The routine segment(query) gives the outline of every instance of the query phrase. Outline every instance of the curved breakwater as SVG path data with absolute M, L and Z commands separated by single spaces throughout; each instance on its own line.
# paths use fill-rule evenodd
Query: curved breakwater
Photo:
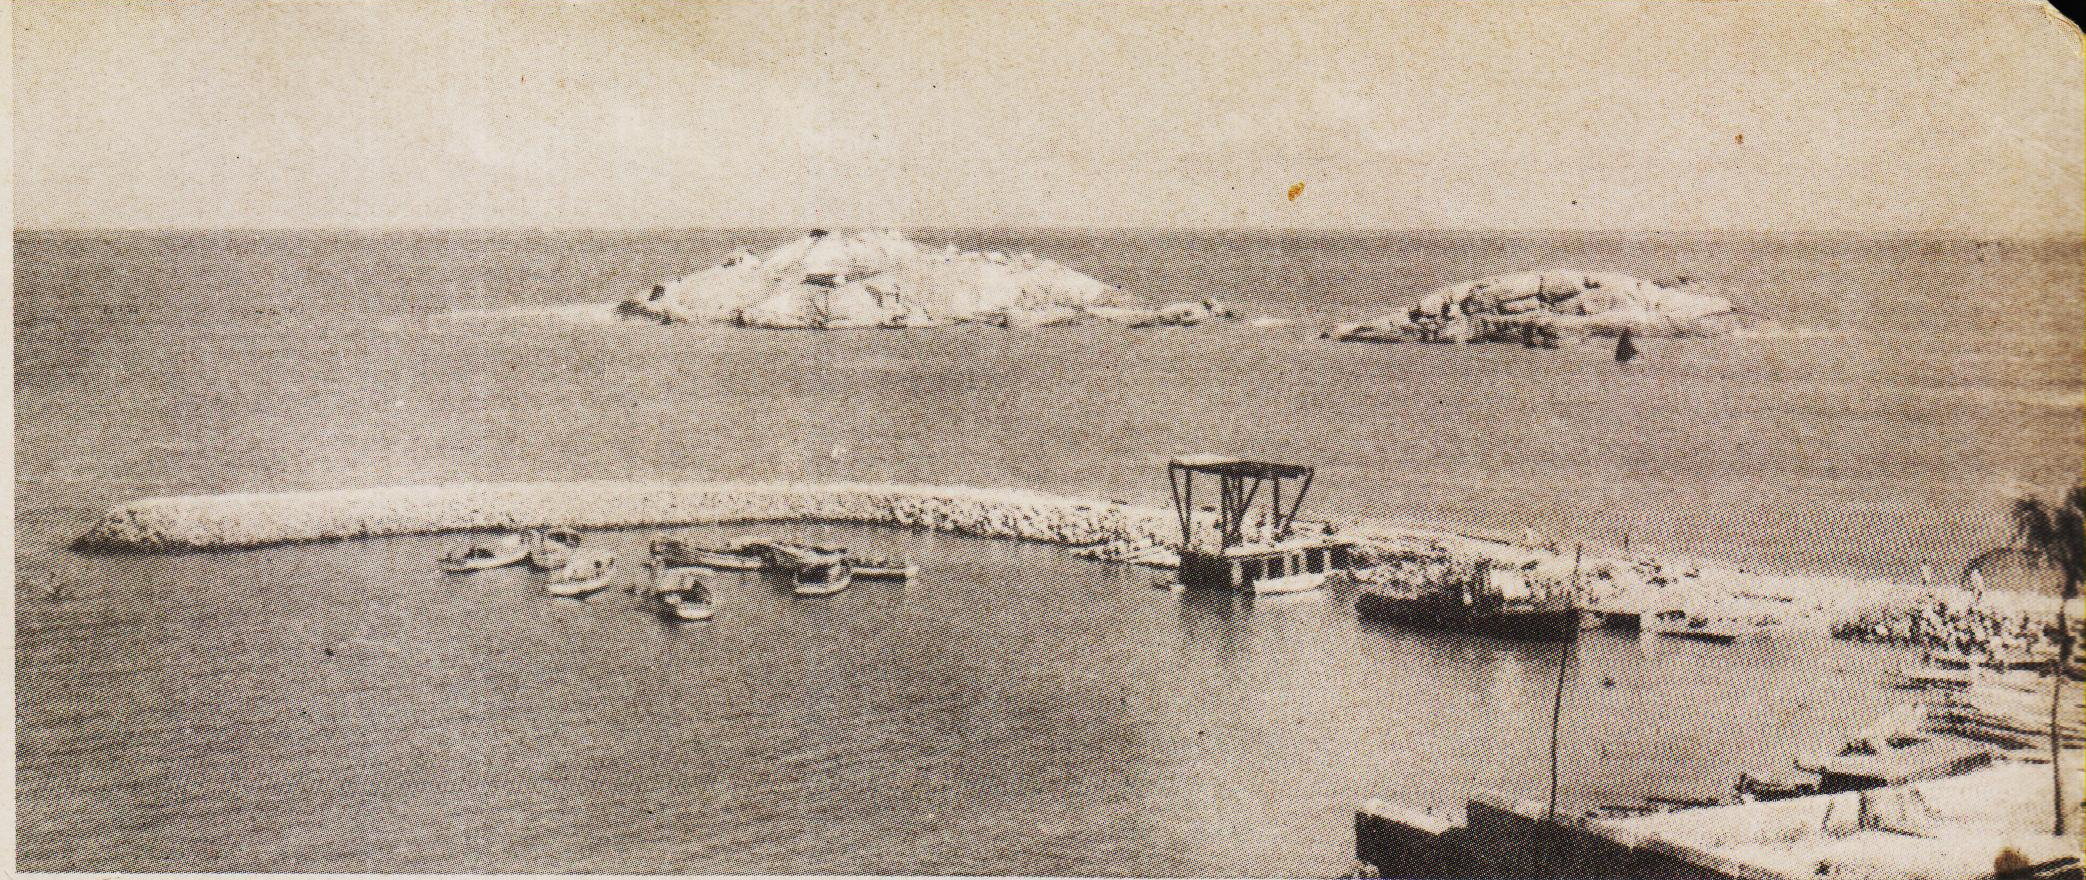
M 1174 542 L 1179 529 L 1171 511 L 1017 490 L 885 484 L 783 484 L 575 482 L 474 484 L 148 498 L 120 505 L 74 543 L 75 549 L 108 552 L 170 552 L 244 548 L 367 537 L 558 526 L 578 528 L 657 527 L 767 521 L 822 521 L 897 526 L 973 536 L 1096 548 L 1109 558 L 1128 558 Z
M 557 483 L 495 483 L 147 498 L 117 506 L 72 545 L 77 551 L 150 553 L 239 549 L 367 537 L 555 527 L 602 529 L 802 521 L 894 526 L 985 538 L 1021 540 L 1067 547 L 1088 558 L 1174 568 L 1180 527 L 1171 510 L 1014 489 L 892 484 L 835 483 L 831 484 L 594 481 Z M 1578 603 L 1600 605 L 1619 600 L 1652 608 L 1695 607 L 1751 616 L 1774 625 L 1826 629 L 1841 638 L 1917 644 L 1932 642 L 1874 626 L 1879 616 L 1922 614 L 1954 593 L 1829 578 L 1761 575 L 1709 569 L 1670 585 L 1622 584 L 1603 578 L 1602 572 L 1661 565 L 1642 559 L 1588 559 L 1586 584 L 1572 590 Z M 1488 559 L 1558 588 L 1575 581 L 1568 555 L 1496 540 L 1377 524 L 1351 524 L 1343 533 L 1374 551 L 1418 547 L 1450 559 Z M 2020 629 L 2037 641 L 2055 610 L 2055 599 L 2020 595 Z M 1976 628 L 1953 617 L 1930 630 L 1974 639 Z M 1201 512 L 1196 528 L 1212 527 L 1212 514 Z

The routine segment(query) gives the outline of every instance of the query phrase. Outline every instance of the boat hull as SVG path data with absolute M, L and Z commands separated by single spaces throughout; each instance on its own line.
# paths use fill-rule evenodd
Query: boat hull
M 1738 640 L 1743 634 L 1735 631 L 1681 627 L 1655 628 L 1651 632 L 1659 636 L 1720 644 L 1729 644 Z
M 720 551 L 700 550 L 684 550 L 661 553 L 658 558 L 663 565 L 670 568 L 695 567 L 723 570 L 755 571 L 765 567 L 764 561 L 759 558 Z
M 1257 595 L 1278 595 L 1308 592 L 1323 589 L 1328 579 L 1328 575 L 1324 573 L 1305 573 L 1276 578 L 1265 578 L 1252 581 L 1250 585 L 1251 592 Z
M 841 592 L 849 587 L 850 583 L 844 580 L 818 583 L 798 583 L 793 586 L 793 595 L 810 597 L 831 595 Z
M 531 568 L 540 571 L 553 572 L 561 570 L 571 561 L 583 542 L 582 538 L 577 532 L 565 529 L 556 529 L 546 532 L 532 532 L 526 564 Z
M 822 579 L 808 580 L 803 577 L 801 571 L 793 580 L 793 593 L 798 596 L 825 596 L 835 594 L 846 589 L 852 584 L 853 573 L 842 567 L 839 571 Z
M 1416 628 L 1462 632 L 1504 639 L 1559 642 L 1575 640 L 1579 630 L 1579 612 L 1569 607 L 1473 609 L 1440 601 L 1404 598 L 1365 593 L 1356 598 L 1356 614 L 1362 619 Z
M 531 569 L 548 572 L 562 570 L 569 562 L 571 557 L 569 551 L 532 551 L 528 556 L 526 562 Z
M 1596 608 L 1590 610 L 1598 619 L 1604 628 L 1627 632 L 1636 632 L 1641 630 L 1643 613 L 1636 611 L 1622 611 Z
M 440 564 L 445 572 L 455 574 L 468 573 L 512 566 L 523 563 L 528 555 L 525 550 L 511 554 L 473 559 L 445 558 Z
M 581 580 L 556 580 L 546 583 L 546 589 L 552 596 L 567 597 L 577 597 L 597 592 L 609 586 L 612 579 L 612 572 Z
M 651 611 L 666 620 L 692 622 L 708 620 L 712 618 L 715 612 L 714 603 L 710 601 L 684 600 L 673 600 L 660 596 L 651 596 L 645 602 Z
M 835 564 L 846 561 L 847 555 L 845 549 L 824 548 L 784 543 L 761 544 L 756 549 L 764 555 L 768 567 L 780 570 L 796 570 L 814 566 Z

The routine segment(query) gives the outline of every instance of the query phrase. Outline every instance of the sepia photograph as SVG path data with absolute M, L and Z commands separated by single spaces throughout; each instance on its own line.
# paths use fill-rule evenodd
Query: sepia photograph
M 13 872 L 34 875 L 204 874 L 2080 880 L 2086 777 L 2086 72 L 2080 28 L 2044 2 L 1997 0 L 15 0 L 0 11 L 12 30 Z

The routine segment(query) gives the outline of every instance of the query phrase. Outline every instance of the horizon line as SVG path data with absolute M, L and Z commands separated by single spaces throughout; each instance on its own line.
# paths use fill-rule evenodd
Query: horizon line
M 1362 226 L 1348 227 L 1062 225 L 921 224 L 917 225 L 865 224 L 827 224 L 839 231 L 895 230 L 902 231 L 994 231 L 1072 233 L 1107 232 L 1280 233 L 1470 234 L 1489 235 L 1700 235 L 1786 237 L 1837 236 L 1941 240 L 2044 241 L 2076 238 L 2086 243 L 2086 229 L 2006 232 L 1950 229 L 1873 229 L 1851 228 L 1759 229 L 1743 228 L 1523 228 Z M 757 224 L 747 225 L 636 226 L 460 225 L 398 226 L 52 226 L 16 225 L 14 234 L 62 233 L 79 234 L 281 233 L 367 234 L 460 232 L 467 233 L 568 233 L 781 232 L 825 228 L 802 224 Z

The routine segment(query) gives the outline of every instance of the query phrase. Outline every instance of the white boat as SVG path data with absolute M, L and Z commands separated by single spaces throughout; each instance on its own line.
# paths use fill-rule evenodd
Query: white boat
M 1714 619 L 1680 610 L 1667 610 L 1657 613 L 1645 612 L 1640 618 L 1640 631 L 1659 636 L 1723 644 L 1732 643 L 1757 631 L 1735 621 Z
M 439 564 L 447 573 L 464 573 L 516 565 L 525 561 L 529 554 L 529 548 L 518 535 L 507 535 L 495 541 L 474 544 L 461 552 L 453 551 L 442 558 Z
M 571 559 L 574 551 L 581 545 L 583 538 L 577 531 L 560 528 L 530 532 L 530 547 L 528 563 L 531 568 L 541 571 L 552 572 L 562 570 Z
M 840 592 L 850 587 L 853 577 L 852 566 L 844 558 L 833 561 L 821 561 L 793 568 L 793 592 L 799 596 L 825 596 Z
M 607 587 L 615 572 L 616 561 L 613 553 L 602 551 L 575 552 L 564 568 L 553 574 L 546 584 L 547 591 L 556 596 L 567 597 L 585 596 Z
M 1309 592 L 1324 588 L 1328 580 L 1328 572 L 1300 572 L 1280 577 L 1264 578 L 1252 582 L 1251 587 L 1253 592 L 1258 595 L 1270 595 Z
M 660 567 L 655 569 L 655 577 L 644 598 L 644 604 L 662 617 L 672 620 L 693 622 L 707 620 L 714 616 L 714 599 L 700 573 L 686 568 L 672 568 Z

